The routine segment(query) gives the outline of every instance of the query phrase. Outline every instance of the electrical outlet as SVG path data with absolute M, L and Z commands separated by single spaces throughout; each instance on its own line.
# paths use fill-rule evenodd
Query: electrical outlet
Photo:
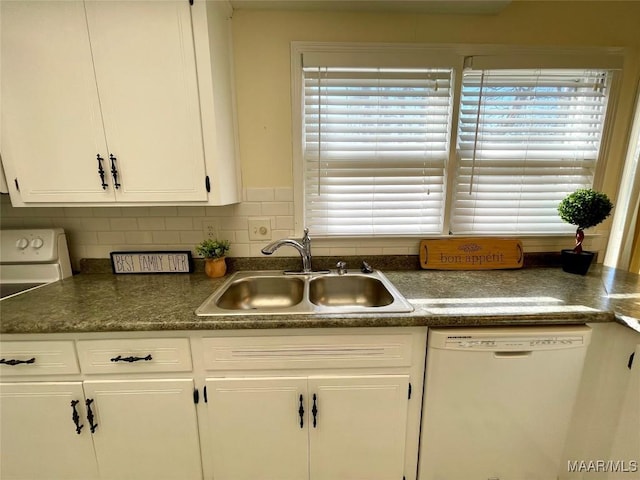
M 207 239 L 216 239 L 217 237 L 217 226 L 216 222 L 212 221 L 204 221 L 202 225 L 203 226 L 203 230 L 204 238 Z
M 266 218 L 257 218 L 248 220 L 249 232 L 249 240 L 271 240 L 271 226 L 270 219 Z

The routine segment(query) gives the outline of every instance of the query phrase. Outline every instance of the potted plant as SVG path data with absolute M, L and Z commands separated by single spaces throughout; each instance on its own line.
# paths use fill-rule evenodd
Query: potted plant
M 230 245 L 229 240 L 206 239 L 196 246 L 196 252 L 205 258 L 205 273 L 210 277 L 215 278 L 224 276 L 226 273 L 226 267 L 225 254 L 229 251 Z
M 586 274 L 596 253 L 583 250 L 582 245 L 584 238 L 584 229 L 598 225 L 608 217 L 612 209 L 613 205 L 606 194 L 590 189 L 579 189 L 563 198 L 558 207 L 560 219 L 577 227 L 575 238 L 576 242 L 574 249 L 561 250 L 561 260 L 564 271 L 583 275 Z

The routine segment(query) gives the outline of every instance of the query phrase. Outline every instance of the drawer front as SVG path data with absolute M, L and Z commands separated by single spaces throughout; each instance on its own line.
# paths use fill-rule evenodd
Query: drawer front
M 119 339 L 78 341 L 77 346 L 82 373 L 95 374 L 150 372 L 179 372 L 192 370 L 191 357 L 189 339 L 185 338 L 173 339 L 158 338 L 154 339 Z
M 79 373 L 79 369 L 73 341 L 9 341 L 0 343 L 0 376 L 17 376 L 71 374 Z
M 411 365 L 412 334 L 386 334 L 384 335 L 352 335 L 288 336 L 203 338 L 204 362 L 206 370 L 217 370 L 323 368 L 407 367 Z

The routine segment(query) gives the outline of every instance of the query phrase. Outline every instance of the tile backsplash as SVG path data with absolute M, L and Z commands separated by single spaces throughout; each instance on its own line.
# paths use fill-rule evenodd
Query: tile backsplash
M 214 223 L 217 237 L 231 241 L 230 257 L 262 257 L 261 250 L 270 240 L 249 241 L 249 218 L 269 219 L 271 228 L 271 240 L 295 236 L 294 221 L 293 188 L 289 187 L 247 188 L 243 190 L 243 201 L 238 204 L 216 207 L 195 206 L 121 207 L 12 207 L 8 195 L 0 195 L 0 229 L 63 227 L 67 234 L 72 263 L 75 270 L 79 270 L 79 263 L 81 258 L 109 258 L 110 252 L 120 250 L 191 250 L 195 257 L 195 246 L 205 238 L 204 226 Z M 329 239 L 315 238 L 313 242 L 313 252 L 315 256 L 347 255 L 400 255 L 417 254 L 419 239 Z M 294 257 L 298 254 L 293 249 L 282 248 L 273 255 Z
M 0 227 L 4 229 L 23 228 L 61 227 L 66 230 L 73 264 L 77 268 L 80 258 L 108 258 L 110 252 L 116 250 L 144 250 L 177 249 L 194 251 L 195 245 L 205 238 L 204 225 L 215 224 L 217 237 L 231 241 L 230 257 L 261 256 L 260 250 L 268 241 L 249 241 L 249 218 L 269 219 L 272 239 L 294 236 L 293 188 L 251 188 L 243 190 L 243 201 L 239 204 L 217 207 L 194 206 L 124 207 L 34 207 L 12 208 L 8 195 L 1 195 Z

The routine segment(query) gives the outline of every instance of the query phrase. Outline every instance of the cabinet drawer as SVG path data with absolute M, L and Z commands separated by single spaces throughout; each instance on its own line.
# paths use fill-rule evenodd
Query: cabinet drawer
M 0 357 L 3 361 L 0 365 L 0 375 L 7 376 L 64 374 L 79 373 L 78 363 L 76 357 L 73 341 L 11 341 L 7 342 L 0 342 Z
M 241 337 L 203 338 L 204 363 L 207 370 L 323 368 L 409 367 L 411 363 L 412 338 L 411 334 L 385 334 L 383 335 L 345 335 Z
M 175 339 L 155 338 L 157 339 L 119 339 L 78 341 L 77 347 L 82 372 L 90 374 L 113 373 L 157 372 L 168 372 L 191 371 L 192 367 L 189 340 L 185 338 Z

